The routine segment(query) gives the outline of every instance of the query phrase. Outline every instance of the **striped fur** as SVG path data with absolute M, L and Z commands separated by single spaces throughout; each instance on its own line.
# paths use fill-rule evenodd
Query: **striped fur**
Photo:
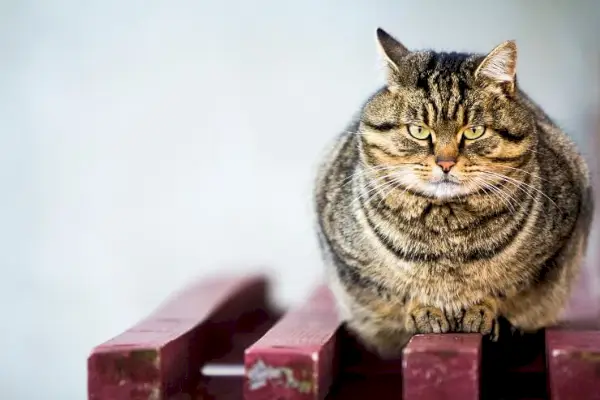
M 346 132 L 338 136 L 320 170 L 315 193 L 319 235 L 330 283 L 348 327 L 367 345 L 384 356 L 395 356 L 413 333 L 459 331 L 497 335 L 497 317 L 502 316 L 521 331 L 533 331 L 557 321 L 586 248 L 592 213 L 592 199 L 587 167 L 571 141 L 515 84 L 516 45 L 508 42 L 485 57 L 480 55 L 407 50 L 383 32 L 379 39 L 388 63 L 388 83 L 367 101 Z M 456 164 L 451 171 L 453 182 L 434 183 L 441 173 L 435 157 L 455 156 Z M 428 140 L 415 140 L 406 131 L 410 123 L 424 124 L 434 132 Z M 473 124 L 487 127 L 486 134 L 477 140 L 467 140 L 460 133 Z

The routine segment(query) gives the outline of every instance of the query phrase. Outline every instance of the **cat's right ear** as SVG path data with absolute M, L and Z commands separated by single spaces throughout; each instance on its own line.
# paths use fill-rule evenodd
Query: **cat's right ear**
M 401 64 L 404 57 L 409 54 L 409 50 L 397 40 L 381 28 L 377 28 L 376 33 L 377 41 L 380 53 L 381 53 L 386 63 L 387 84 L 390 90 L 394 90 L 399 85 L 401 74 Z

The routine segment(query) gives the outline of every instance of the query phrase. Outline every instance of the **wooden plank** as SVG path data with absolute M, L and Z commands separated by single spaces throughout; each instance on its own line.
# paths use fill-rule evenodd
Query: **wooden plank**
M 118 336 L 94 348 L 88 359 L 88 400 L 109 400 L 159 399 L 168 398 L 177 393 L 191 393 L 200 380 L 200 367 L 210 360 L 224 357 L 231 350 L 233 333 L 244 329 L 244 324 L 250 326 L 270 317 L 266 304 L 267 282 L 262 275 L 243 278 L 216 278 L 196 282 L 171 298 L 149 316 Z
M 482 353 L 482 336 L 478 334 L 432 334 L 428 335 L 415 335 L 403 351 L 403 400 L 441 400 L 446 399 L 479 400 L 480 394 L 481 361 Z
M 546 330 L 546 338 L 548 373 L 550 394 L 551 400 L 563 400 L 570 399 L 585 400 L 600 399 L 600 331 L 594 330 L 588 330 L 580 331 L 556 328 Z
M 583 265 L 579 278 L 575 284 L 572 295 L 559 324 L 546 330 L 546 361 L 548 373 L 548 385 L 551 399 L 575 399 L 579 400 L 594 399 L 600 399 L 600 300 L 594 291 L 590 283 L 596 278 L 591 275 L 596 273 L 591 264 Z
M 336 336 L 341 326 L 331 292 L 323 285 L 318 288 L 303 305 L 285 314 L 283 318 L 255 344 L 246 350 L 245 359 L 246 374 L 244 386 L 244 395 L 246 400 L 264 400 L 281 399 L 296 400 L 323 399 L 327 394 L 336 372 L 337 346 Z

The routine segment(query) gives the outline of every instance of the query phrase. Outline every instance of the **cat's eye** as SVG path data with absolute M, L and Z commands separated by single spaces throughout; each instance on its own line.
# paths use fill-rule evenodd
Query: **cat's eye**
M 463 131 L 463 135 L 466 139 L 470 140 L 474 140 L 480 138 L 486 132 L 486 128 L 483 126 L 475 126 L 467 129 Z
M 425 127 L 418 125 L 409 125 L 408 130 L 411 136 L 415 138 L 420 140 L 424 140 L 428 138 L 431 134 L 431 130 Z

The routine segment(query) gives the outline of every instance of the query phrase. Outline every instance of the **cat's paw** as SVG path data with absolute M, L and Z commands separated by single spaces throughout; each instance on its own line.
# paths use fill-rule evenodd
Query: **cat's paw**
M 499 336 L 499 326 L 497 318 L 497 313 L 495 303 L 487 301 L 485 301 L 478 304 L 474 305 L 467 309 L 465 311 L 460 324 L 460 331 L 468 333 L 480 333 L 484 335 L 488 335 L 492 341 L 497 341 Z
M 450 329 L 450 324 L 442 310 L 436 307 L 424 306 L 419 305 L 412 308 L 409 311 L 406 325 L 409 332 L 416 333 L 447 333 Z

